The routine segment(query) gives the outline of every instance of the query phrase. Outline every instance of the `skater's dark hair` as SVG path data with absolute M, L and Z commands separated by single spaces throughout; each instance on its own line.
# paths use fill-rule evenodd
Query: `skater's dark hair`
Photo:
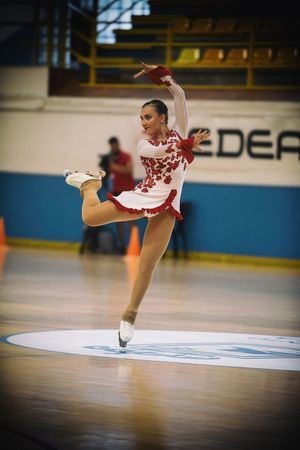
M 156 110 L 159 115 L 165 114 L 165 122 L 167 125 L 168 121 L 168 109 L 166 105 L 163 101 L 157 99 L 153 99 L 145 103 L 142 107 L 143 108 L 147 106 L 153 106 Z
M 109 145 L 110 144 L 120 143 L 119 142 L 119 141 L 117 137 L 113 136 L 108 140 Z

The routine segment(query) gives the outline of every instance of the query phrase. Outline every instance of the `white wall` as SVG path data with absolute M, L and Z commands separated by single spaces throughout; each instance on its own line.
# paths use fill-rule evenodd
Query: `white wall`
M 60 174 L 64 168 L 79 169 L 93 169 L 97 167 L 97 155 L 107 153 L 108 149 L 107 141 L 112 135 L 116 135 L 120 138 L 123 148 L 135 157 L 137 177 L 143 173 L 139 163 L 139 159 L 135 152 L 137 142 L 141 136 L 138 116 L 132 113 L 133 105 L 129 108 L 118 100 L 114 101 L 107 99 L 94 100 L 88 99 L 50 98 L 39 103 L 35 100 L 26 102 L 22 101 L 14 101 L 14 108 L 10 109 L 12 102 L 5 102 L 5 111 L 0 111 L 0 169 L 7 171 L 52 174 Z M 134 105 L 141 104 L 137 100 Z
M 48 67 L 4 67 L 0 69 L 0 96 L 13 97 L 20 96 L 43 97 L 47 97 L 48 93 Z
M 79 169 L 93 169 L 97 167 L 97 154 L 108 152 L 107 139 L 115 134 L 120 138 L 123 148 L 134 156 L 136 178 L 144 175 L 136 153 L 136 143 L 142 135 L 139 120 L 139 112 L 143 99 L 117 99 L 53 98 L 13 99 L 0 99 L 0 170 L 14 172 L 22 172 L 48 174 L 60 174 L 64 168 Z M 253 159 L 247 154 L 244 143 L 243 154 L 237 158 L 216 157 L 219 137 L 218 129 L 239 129 L 246 138 L 252 129 L 264 129 L 270 131 L 270 137 L 255 139 L 272 142 L 270 148 L 255 148 L 256 153 L 263 152 L 276 153 L 276 140 L 279 133 L 286 130 L 300 130 L 300 105 L 296 103 L 217 101 L 197 101 L 189 100 L 190 127 L 207 127 L 212 131 L 211 145 L 202 148 L 213 151 L 213 157 L 198 157 L 189 168 L 187 180 L 198 182 L 300 186 L 300 166 L 299 153 L 285 153 L 281 160 L 274 159 Z M 225 139 L 226 150 L 235 150 L 239 146 L 236 137 Z M 299 138 L 292 138 L 284 144 L 299 148 Z M 172 112 L 172 98 L 167 103 Z

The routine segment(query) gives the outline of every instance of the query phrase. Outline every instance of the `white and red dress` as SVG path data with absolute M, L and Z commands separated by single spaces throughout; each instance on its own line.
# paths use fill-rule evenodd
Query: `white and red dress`
M 165 84 L 174 97 L 175 115 L 175 122 L 164 141 L 159 141 L 148 139 L 143 139 L 139 141 L 137 149 L 143 166 L 145 166 L 146 176 L 142 181 L 137 184 L 133 190 L 122 192 L 119 196 L 114 196 L 109 192 L 106 197 L 113 202 L 120 211 L 128 212 L 134 214 L 144 213 L 146 217 L 152 217 L 165 210 L 174 215 L 176 219 L 182 220 L 182 216 L 180 212 L 180 200 L 183 183 L 186 175 L 187 166 L 194 158 L 192 151 L 194 137 L 187 139 L 188 125 L 187 105 L 184 92 L 180 86 L 176 83 L 170 71 L 162 66 L 160 66 L 148 73 L 149 78 L 158 84 Z

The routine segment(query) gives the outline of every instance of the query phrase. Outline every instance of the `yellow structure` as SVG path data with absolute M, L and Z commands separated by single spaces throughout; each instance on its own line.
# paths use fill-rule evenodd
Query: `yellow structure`
M 295 24 L 286 25 L 280 18 L 260 20 L 247 18 L 221 18 L 201 17 L 189 18 L 178 15 L 134 16 L 134 28 L 127 30 L 115 30 L 116 35 L 123 40 L 114 44 L 99 44 L 99 20 L 98 1 L 93 1 L 93 10 L 86 12 L 71 3 L 60 3 L 55 9 L 52 2 L 46 2 L 46 18 L 42 19 L 39 13 L 40 3 L 32 1 L 32 5 L 35 9 L 34 19 L 32 25 L 35 37 L 35 52 L 33 64 L 37 64 L 39 52 L 45 51 L 47 65 L 52 67 L 55 59 L 60 68 L 68 68 L 67 57 L 75 59 L 78 64 L 88 66 L 88 81 L 81 85 L 92 87 L 109 87 L 154 88 L 151 83 L 124 83 L 114 84 L 97 82 L 97 75 L 105 72 L 106 69 L 127 69 L 133 72 L 139 67 L 138 58 L 129 54 L 138 55 L 139 51 L 155 52 L 165 59 L 159 62 L 171 68 L 189 69 L 195 71 L 195 75 L 203 73 L 209 69 L 216 72 L 223 69 L 239 72 L 243 81 L 238 85 L 218 85 L 211 83 L 207 86 L 199 84 L 182 85 L 186 88 L 197 89 L 268 89 L 298 89 L 299 85 L 286 83 L 263 85 L 255 84 L 255 74 L 264 69 L 275 71 L 279 69 L 300 69 L 299 49 L 294 37 L 287 37 L 286 31 L 295 29 Z M 0 24 L 7 26 L 16 24 L 1 21 Z M 43 40 L 38 36 L 41 29 L 43 30 Z M 75 38 L 79 46 L 71 45 Z M 80 47 L 86 49 L 81 52 Z

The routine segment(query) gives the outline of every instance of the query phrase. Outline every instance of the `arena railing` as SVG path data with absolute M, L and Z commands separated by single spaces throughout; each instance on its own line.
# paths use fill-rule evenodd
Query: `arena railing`
M 299 89 L 299 85 L 294 84 L 288 85 L 284 84 L 258 85 L 253 76 L 261 70 L 291 70 L 300 69 L 299 50 L 295 41 L 267 40 L 260 39 L 256 33 L 257 23 L 255 19 L 244 19 L 239 23 L 238 19 L 227 20 L 228 24 L 223 19 L 199 18 L 191 21 L 183 17 L 170 16 L 162 28 L 137 28 L 125 31 L 119 31 L 118 35 L 143 36 L 153 36 L 151 42 L 118 42 L 114 44 L 98 44 L 99 33 L 97 26 L 101 24 L 110 24 L 111 22 L 98 20 L 99 12 L 96 0 L 92 10 L 87 12 L 70 3 L 47 1 L 6 1 L 0 0 L 0 4 L 31 5 L 33 9 L 32 21 L 12 20 L 1 20 L 0 25 L 16 27 L 33 27 L 34 35 L 32 64 L 46 64 L 50 67 L 70 68 L 72 59 L 80 66 L 87 66 L 88 80 L 80 85 L 91 87 L 111 87 L 154 88 L 152 83 L 117 83 L 97 82 L 97 74 L 109 69 L 120 69 L 134 72 L 140 65 L 131 57 L 113 56 L 115 50 L 151 50 L 157 48 L 162 50 L 164 58 L 159 62 L 174 70 L 192 71 L 195 75 L 209 71 L 239 71 L 244 74 L 245 82 L 241 84 L 202 84 L 198 83 L 184 84 L 187 89 Z M 189 59 L 179 56 L 187 49 L 198 49 L 199 58 Z M 159 24 L 161 19 L 145 16 L 137 19 L 138 25 L 153 23 Z M 87 54 L 82 53 L 71 43 L 74 36 L 88 48 Z M 75 28 L 73 20 L 77 16 L 86 23 L 87 33 Z M 234 59 L 235 50 L 242 50 L 242 57 Z M 108 57 L 100 53 L 108 50 L 112 52 Z M 284 48 L 289 49 L 286 53 L 290 57 L 285 57 Z M 27 43 L 19 42 L 20 48 Z M 117 0 L 112 0 L 111 5 Z M 44 59 L 39 56 L 44 54 Z

